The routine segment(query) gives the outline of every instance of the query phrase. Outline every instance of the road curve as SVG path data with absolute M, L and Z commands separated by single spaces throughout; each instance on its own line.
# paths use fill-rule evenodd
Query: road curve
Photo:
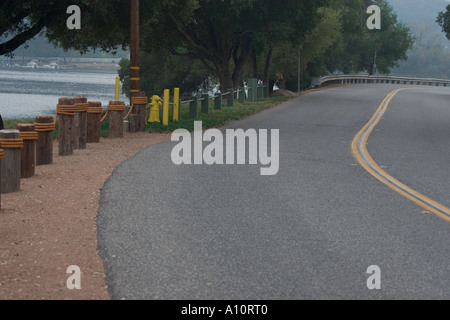
M 173 165 L 170 154 L 177 142 L 168 142 L 149 147 L 120 165 L 106 183 L 102 191 L 97 221 L 100 254 L 105 264 L 108 285 L 114 299 L 260 300 L 339 299 L 448 299 L 450 292 L 450 224 L 439 216 L 427 211 L 379 181 L 363 168 L 353 156 L 351 146 L 356 135 L 370 120 L 385 97 L 394 90 L 405 86 L 378 84 L 359 84 L 311 92 L 274 108 L 241 121 L 233 122 L 221 129 L 280 129 L 280 165 L 278 175 L 262 177 L 259 165 Z M 450 89 L 411 87 L 396 94 L 368 139 L 366 147 L 374 162 L 399 181 L 445 206 L 450 206 L 450 167 L 449 163 L 450 109 L 448 105 Z M 369 290 L 367 284 L 369 277 L 368 266 L 379 266 L 381 290 Z

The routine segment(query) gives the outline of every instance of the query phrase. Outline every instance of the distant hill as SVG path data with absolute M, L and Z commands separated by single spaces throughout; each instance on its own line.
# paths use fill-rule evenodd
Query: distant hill
M 387 0 L 393 7 L 399 16 L 400 20 L 408 24 L 414 22 L 419 23 L 428 22 L 435 23 L 436 18 L 439 11 L 445 11 L 446 6 L 450 4 L 450 1 L 444 0 Z
M 401 62 L 399 68 L 392 70 L 391 75 L 430 78 L 435 78 L 450 79 L 450 42 L 436 21 L 439 12 L 445 12 L 450 0 L 386 0 L 391 4 L 398 16 L 398 20 L 409 26 L 416 39 L 413 49 L 408 52 L 408 60 Z
M 76 51 L 71 50 L 67 52 L 60 48 L 56 48 L 48 41 L 46 37 L 42 36 L 36 36 L 35 38 L 30 40 L 25 44 L 18 48 L 12 53 L 17 57 L 23 57 L 21 56 L 30 57 L 70 57 L 75 58 L 79 57 L 86 58 L 99 58 L 122 57 L 128 57 L 128 52 L 119 51 L 115 56 L 111 53 L 107 53 L 99 51 L 95 52 L 89 52 L 83 55 Z

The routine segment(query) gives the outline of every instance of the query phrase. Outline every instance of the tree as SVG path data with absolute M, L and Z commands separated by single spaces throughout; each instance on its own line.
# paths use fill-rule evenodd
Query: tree
M 156 46 L 164 48 L 173 55 L 187 56 L 201 61 L 210 72 L 218 77 L 222 90 L 236 87 L 242 79 L 243 70 L 252 55 L 256 56 L 267 51 L 266 70 L 270 69 L 272 48 L 281 40 L 293 40 L 307 31 L 315 24 L 318 4 L 323 1 L 301 0 L 208 0 L 199 0 L 197 6 L 187 13 L 180 10 L 173 10 L 153 21 L 148 24 L 144 32 L 144 43 L 148 46 Z
M 110 0 L 106 1 L 98 0 L 3 0 L 0 5 L 0 55 L 9 54 L 22 45 L 43 31 L 53 43 L 66 49 L 72 48 L 85 53 L 91 48 L 97 48 L 107 51 L 127 47 L 129 36 L 125 33 L 129 28 L 129 19 L 126 15 L 129 11 L 127 0 Z M 69 5 L 78 5 L 82 12 L 82 30 L 68 30 L 66 23 L 68 16 L 66 12 Z
M 162 49 L 156 49 L 150 53 L 142 52 L 140 57 L 141 75 L 140 85 L 142 90 L 150 96 L 154 94 L 158 95 L 162 95 L 164 89 L 172 89 L 176 87 L 180 89 L 181 98 L 190 98 L 192 92 L 195 92 L 202 88 L 208 78 L 209 73 L 200 62 L 187 57 L 169 55 L 162 53 Z M 122 80 L 122 92 L 129 96 L 130 81 L 129 83 L 130 61 L 127 59 L 121 59 L 120 64 L 119 76 Z M 206 92 L 210 88 L 204 88 Z
M 3 0 L 0 5 L 0 39 L 3 43 L 0 43 L 0 55 L 9 54 L 26 42 L 41 32 L 45 26 L 53 22 L 55 9 L 64 7 L 64 1 L 50 1 L 12 0 Z
M 277 86 L 283 89 L 288 89 L 293 91 L 297 91 L 298 87 L 297 83 L 298 75 L 297 69 L 299 54 L 301 55 L 301 80 L 302 88 L 307 88 L 310 84 L 311 77 L 317 76 L 326 72 L 322 59 L 325 52 L 337 43 L 341 43 L 343 39 L 341 31 L 341 11 L 332 7 L 323 7 L 318 9 L 321 18 L 315 27 L 296 43 L 285 42 L 277 46 L 273 54 L 273 66 L 270 78 L 275 80 Z
M 375 73 L 374 67 L 375 55 L 377 69 L 380 73 L 389 74 L 391 69 L 398 66 L 398 62 L 407 59 L 407 51 L 412 47 L 414 40 L 408 27 L 398 21 L 397 16 L 391 6 L 384 0 L 375 1 L 353 0 L 348 0 L 337 4 L 342 11 L 342 28 L 343 42 L 338 42 L 325 53 L 324 52 L 323 63 L 327 68 L 329 72 L 339 71 L 348 74 L 361 72 L 365 71 L 371 75 Z M 367 8 L 370 4 L 375 4 L 379 6 L 381 10 L 381 30 L 368 30 L 366 26 L 366 21 L 369 16 L 366 12 Z
M 444 12 L 439 12 L 437 18 L 436 22 L 441 26 L 442 30 L 446 35 L 447 39 L 449 39 L 450 41 L 450 3 L 448 6 L 447 4 L 446 11 Z
M 363 71 L 373 74 L 373 65 L 375 52 L 377 52 L 377 62 L 378 70 L 383 73 L 388 73 L 390 69 L 396 66 L 398 61 L 407 59 L 406 53 L 413 43 L 413 38 L 409 29 L 397 22 L 397 17 L 390 6 L 384 1 L 375 2 L 380 6 L 382 13 L 382 30 L 367 30 L 366 21 L 369 16 L 366 12 L 369 5 L 373 4 L 373 1 L 355 0 L 342 0 L 330 2 L 325 6 L 318 9 L 320 20 L 313 29 L 293 43 L 284 42 L 278 45 L 273 52 L 273 66 L 270 78 L 276 80 L 279 87 L 297 91 L 297 67 L 299 55 L 299 46 L 301 50 L 301 80 L 302 88 L 309 87 L 311 78 L 321 76 L 338 71 L 345 73 L 355 73 Z
M 263 24 L 266 23 L 267 27 L 260 30 L 257 35 L 256 40 L 252 43 L 253 52 L 252 56 L 253 72 L 253 77 L 262 79 L 265 83 L 269 83 L 271 72 L 272 62 L 276 54 L 281 48 L 290 47 L 297 47 L 306 35 L 312 31 L 323 18 L 323 13 L 320 9 L 322 5 L 326 5 L 331 1 L 261 1 L 261 6 L 266 7 L 266 15 L 259 15 L 255 18 L 262 20 L 257 23 Z M 263 70 L 262 75 L 258 70 Z
M 292 41 L 311 29 L 317 21 L 317 7 L 328 0 L 187 0 L 180 1 L 162 0 L 157 2 L 141 1 L 141 37 L 144 50 L 148 52 L 155 48 L 163 48 L 172 55 L 178 55 L 201 61 L 211 74 L 219 79 L 223 90 L 237 86 L 242 79 L 243 70 L 251 55 L 256 56 L 265 55 L 265 78 L 270 70 L 273 49 L 282 41 Z M 4 17 L 12 15 L 14 17 L 23 12 L 21 19 L 17 17 L 15 27 L 11 28 L 14 22 L 10 21 L 4 24 L 4 28 L 17 35 L 15 44 L 19 45 L 44 28 L 46 35 L 52 43 L 65 49 L 73 49 L 83 52 L 96 48 L 107 51 L 128 47 L 129 39 L 129 0 L 78 0 L 45 0 L 23 1 L 6 1 L 12 8 L 2 4 L 2 13 Z M 65 10 L 70 3 L 80 6 L 82 13 L 82 28 L 78 30 L 67 30 Z M 11 52 L 14 46 L 4 44 L 4 52 Z M 27 22 L 28 29 L 22 26 Z M 31 34 L 25 32 L 32 29 Z

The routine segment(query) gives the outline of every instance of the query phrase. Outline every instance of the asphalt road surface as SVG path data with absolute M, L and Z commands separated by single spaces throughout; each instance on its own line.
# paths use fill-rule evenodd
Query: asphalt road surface
M 261 165 L 174 165 L 171 158 L 172 150 L 179 142 L 167 142 L 149 147 L 119 166 L 102 190 L 98 220 L 100 254 L 104 261 L 113 299 L 218 300 L 388 299 L 447 299 L 450 295 L 450 224 L 445 218 L 428 211 L 372 176 L 353 156 L 351 146 L 356 135 L 372 117 L 388 94 L 398 88 L 410 88 L 397 93 L 368 139 L 367 149 L 374 161 L 390 175 L 413 189 L 446 207 L 450 207 L 450 88 L 359 84 L 311 92 L 272 109 L 220 128 L 225 135 L 225 129 L 279 129 L 279 172 L 274 176 L 261 176 Z M 378 266 L 376 273 L 367 273 L 370 266 Z

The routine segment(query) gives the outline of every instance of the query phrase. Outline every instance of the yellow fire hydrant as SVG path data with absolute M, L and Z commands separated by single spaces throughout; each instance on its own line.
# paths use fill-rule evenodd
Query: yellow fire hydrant
M 155 95 L 151 97 L 151 101 L 150 106 L 151 106 L 150 111 L 150 116 L 148 120 L 149 123 L 156 122 L 161 122 L 160 119 L 160 109 L 162 108 L 162 104 L 161 99 L 159 96 Z

